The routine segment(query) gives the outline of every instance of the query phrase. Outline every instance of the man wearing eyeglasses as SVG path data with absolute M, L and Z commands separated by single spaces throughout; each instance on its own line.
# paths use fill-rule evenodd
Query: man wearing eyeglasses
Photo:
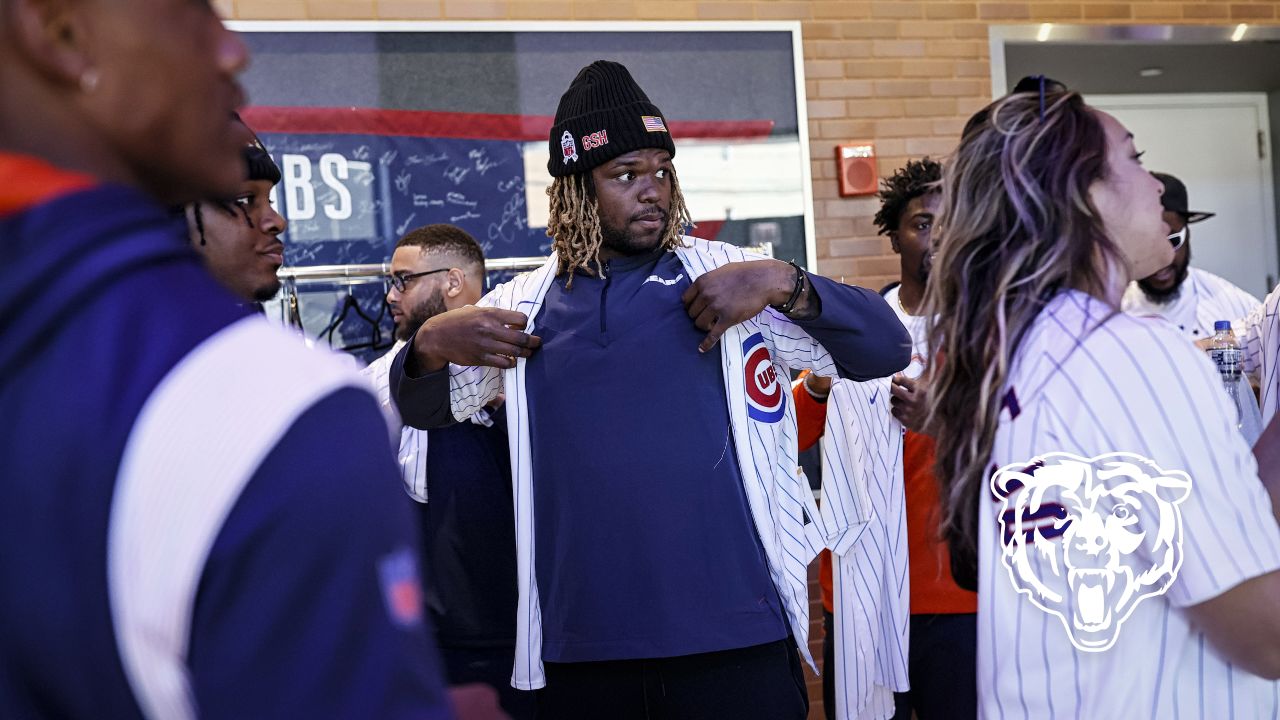
M 370 378 L 398 443 L 398 457 L 406 490 L 418 503 L 424 564 L 425 605 L 437 632 L 436 636 L 450 685 L 482 683 L 497 690 L 503 709 L 517 720 L 533 716 L 532 693 L 514 689 L 509 682 L 513 665 L 517 597 L 515 543 L 506 418 L 500 399 L 468 421 L 429 431 L 404 426 L 389 395 L 388 372 L 397 353 L 425 321 L 442 313 L 476 303 L 484 291 L 485 261 L 482 249 L 470 235 L 454 225 L 434 224 L 412 230 L 398 241 L 391 260 L 387 301 L 395 326 L 397 345 L 363 371 Z
M 1201 269 L 1191 267 L 1190 225 L 1212 218 L 1215 213 L 1189 210 L 1187 188 L 1177 177 L 1161 173 L 1152 174 L 1164 184 L 1162 199 L 1164 210 L 1163 217 L 1171 230 L 1170 240 L 1177 249 L 1172 263 L 1154 274 L 1130 285 L 1123 299 L 1123 309 L 1133 314 L 1161 316 L 1173 323 L 1191 340 L 1201 340 L 1213 336 L 1214 321 L 1243 319 L 1261 304 L 1258 299 L 1223 278 Z

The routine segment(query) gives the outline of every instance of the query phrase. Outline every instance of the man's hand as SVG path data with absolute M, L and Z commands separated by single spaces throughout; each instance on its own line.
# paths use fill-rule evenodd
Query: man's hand
M 892 415 L 908 429 L 917 432 L 921 432 L 927 415 L 926 397 L 927 388 L 922 379 L 911 379 L 900 373 L 892 377 L 890 404 Z
M 821 402 L 825 402 L 829 396 L 833 382 L 832 377 L 820 376 L 811 372 L 807 372 L 803 378 L 802 381 L 806 389 L 812 397 Z
M 505 369 L 514 367 L 517 357 L 529 357 L 541 344 L 540 338 L 522 331 L 528 322 L 527 316 L 519 312 L 490 307 L 466 306 L 434 316 L 423 324 L 413 339 L 417 375 L 442 369 L 450 362 L 460 365 L 488 366 Z
M 708 333 L 699 346 L 699 352 L 707 352 L 713 348 L 727 329 L 756 315 L 769 305 L 780 305 L 788 301 L 795 284 L 795 270 L 791 265 L 775 260 L 761 260 L 729 263 L 702 275 L 683 293 L 682 300 L 696 327 Z

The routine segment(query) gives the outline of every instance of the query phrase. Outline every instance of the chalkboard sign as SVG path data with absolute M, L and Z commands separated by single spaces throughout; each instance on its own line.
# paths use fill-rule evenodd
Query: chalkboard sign
M 550 243 L 542 228 L 528 228 L 523 158 L 516 143 L 497 141 L 381 136 L 280 133 L 263 136 L 284 175 L 276 190 L 275 205 L 285 207 L 289 224 L 290 265 L 383 263 L 390 255 L 389 244 L 413 228 L 432 223 L 449 223 L 463 228 L 480 242 L 488 257 L 547 255 Z
M 243 114 L 280 165 L 284 176 L 272 200 L 288 221 L 286 263 L 292 266 L 379 263 L 387 260 L 397 239 L 412 228 L 431 223 L 450 222 L 473 234 L 490 258 L 547 255 L 550 245 L 545 233 L 548 133 L 559 97 L 580 68 L 599 58 L 622 62 L 666 115 L 678 150 L 674 163 L 697 227 L 694 235 L 746 245 L 773 241 L 776 256 L 809 265 L 813 259 L 812 204 L 798 23 L 339 23 L 243 22 L 228 25 L 241 32 L 254 57 L 244 81 L 253 103 Z

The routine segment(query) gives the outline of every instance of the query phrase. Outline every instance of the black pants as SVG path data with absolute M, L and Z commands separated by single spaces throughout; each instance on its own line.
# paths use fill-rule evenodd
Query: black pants
M 911 720 L 913 710 L 918 720 L 935 720 L 942 719 L 969 720 L 977 717 L 976 662 L 976 614 L 922 614 L 911 616 L 908 668 L 911 691 L 895 695 L 896 712 L 893 720 Z
M 450 685 L 480 683 L 491 686 L 497 691 L 502 708 L 514 720 L 531 720 L 534 716 L 534 692 L 514 689 L 510 683 L 514 660 L 514 647 L 482 648 L 457 648 L 441 647 L 440 651 Z
M 629 720 L 633 719 L 696 720 L 806 720 L 808 703 L 799 656 L 791 637 L 747 648 L 668 658 L 572 663 L 545 663 L 547 686 L 535 693 L 538 720 Z

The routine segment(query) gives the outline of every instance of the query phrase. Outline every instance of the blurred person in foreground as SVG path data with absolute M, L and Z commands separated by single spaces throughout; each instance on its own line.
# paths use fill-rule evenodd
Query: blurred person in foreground
M 171 209 L 204 197 L 232 198 L 246 176 L 241 150 L 252 137 L 231 115 L 245 100 L 235 76 L 248 64 L 246 48 L 205 3 L 185 0 L 0 0 L 0 378 L 0 410 L 7 423 L 0 445 L 0 614 L 0 718 L 451 717 L 423 613 L 411 515 L 401 496 L 377 405 L 361 379 L 333 356 L 310 351 L 241 304 L 211 277 L 187 241 L 183 219 Z

